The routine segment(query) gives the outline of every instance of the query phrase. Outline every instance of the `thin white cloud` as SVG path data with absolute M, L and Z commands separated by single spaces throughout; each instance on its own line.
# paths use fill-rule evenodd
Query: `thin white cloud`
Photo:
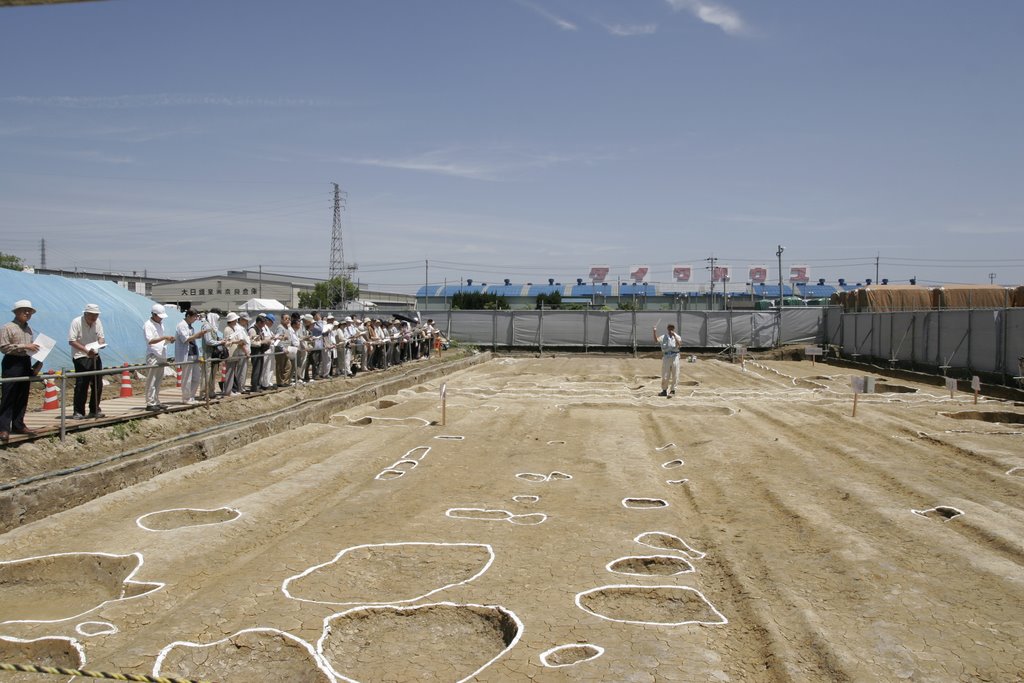
M 104 96 L 47 96 L 43 97 L 18 95 L 1 98 L 0 102 L 17 105 L 80 109 L 128 109 L 191 106 L 243 107 L 298 107 L 321 106 L 322 102 L 316 99 L 280 97 L 274 98 L 162 93 L 156 94 Z
M 498 148 L 470 154 L 458 149 L 441 149 L 404 157 L 344 157 L 338 160 L 344 163 L 429 173 L 485 181 L 502 181 L 526 169 L 546 168 L 565 163 L 577 163 L 590 164 L 610 157 L 606 155 L 568 155 L 549 153 L 526 154 L 519 150 L 511 150 Z
M 121 155 L 120 156 L 112 155 L 96 150 L 64 150 L 57 152 L 50 152 L 44 153 L 48 156 L 72 160 L 117 165 L 131 165 L 137 163 L 133 157 Z
M 674 11 L 688 11 L 704 22 L 717 26 L 730 35 L 741 35 L 748 32 L 748 27 L 737 12 L 725 6 L 711 2 L 707 2 L 703 0 L 665 0 Z
M 562 30 L 569 31 L 578 31 L 577 25 L 554 14 L 540 6 L 527 0 L 515 0 L 519 5 L 531 10 L 550 22 Z
M 627 37 L 645 35 L 651 35 L 656 33 L 658 26 L 654 23 L 629 25 L 623 24 L 610 24 L 600 23 L 607 31 L 611 35 Z

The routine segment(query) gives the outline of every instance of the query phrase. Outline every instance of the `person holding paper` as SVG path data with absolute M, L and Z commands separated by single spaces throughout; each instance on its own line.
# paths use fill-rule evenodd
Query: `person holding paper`
M 39 351 L 40 347 L 33 339 L 33 332 L 28 323 L 32 316 L 36 311 L 29 300 L 19 300 L 13 305 L 14 320 L 0 328 L 0 353 L 4 354 L 0 368 L 0 375 L 4 378 L 29 377 L 34 374 L 31 355 Z M 36 435 L 37 431 L 27 428 L 24 421 L 30 390 L 30 382 L 3 383 L 0 401 L 0 442 L 7 443 L 12 432 L 32 436 Z
M 100 309 L 97 304 L 90 303 L 85 306 L 82 315 L 72 320 L 69 330 L 69 345 L 73 348 L 72 356 L 75 372 L 85 372 L 103 369 L 99 351 L 106 346 L 102 323 L 99 319 Z M 87 397 L 89 400 L 89 418 L 101 418 L 105 416 L 99 409 L 102 391 L 102 382 L 100 376 L 76 377 L 73 402 L 74 410 L 71 420 L 86 420 L 85 407 Z

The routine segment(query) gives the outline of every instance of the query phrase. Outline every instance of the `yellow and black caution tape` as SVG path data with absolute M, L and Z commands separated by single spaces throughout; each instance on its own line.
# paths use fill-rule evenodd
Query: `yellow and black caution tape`
M 158 677 L 141 674 L 126 674 L 83 670 L 58 667 L 40 666 L 29 664 L 20 664 L 0 663 L 0 671 L 36 673 L 44 674 L 80 676 L 86 678 L 125 681 L 137 681 L 149 683 L 213 683 L 209 681 L 197 681 L 186 679 L 167 677 Z

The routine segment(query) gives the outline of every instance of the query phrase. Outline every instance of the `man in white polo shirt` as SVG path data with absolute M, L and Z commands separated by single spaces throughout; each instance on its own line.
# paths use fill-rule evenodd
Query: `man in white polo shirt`
M 105 340 L 103 326 L 100 320 L 100 309 L 98 305 L 90 303 L 85 305 L 82 315 L 73 319 L 69 329 L 69 344 L 72 348 L 72 359 L 76 373 L 102 370 L 102 363 L 99 353 L 100 347 L 105 346 Z M 76 377 L 73 402 L 74 410 L 71 420 L 86 420 L 85 408 L 87 397 L 89 404 L 89 418 L 101 418 L 105 416 L 99 409 L 102 390 L 102 378 L 98 375 L 92 376 Z
M 163 321 L 167 316 L 164 305 L 154 304 L 151 308 L 151 315 L 144 325 L 143 331 L 147 346 L 146 353 L 146 364 L 149 368 L 146 378 L 146 409 L 155 411 L 164 410 L 167 406 L 160 403 L 159 398 L 160 388 L 164 372 L 164 368 L 167 364 L 166 345 L 174 342 L 174 337 L 164 333 Z

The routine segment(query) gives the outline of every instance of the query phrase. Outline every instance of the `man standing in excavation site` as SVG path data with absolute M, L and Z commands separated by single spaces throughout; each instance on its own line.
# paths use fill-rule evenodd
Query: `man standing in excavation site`
M 657 334 L 657 327 L 652 328 L 655 342 L 659 344 L 663 353 L 661 375 L 661 391 L 658 396 L 669 397 L 675 394 L 679 371 L 679 354 L 682 344 L 682 338 L 676 333 L 674 324 L 668 324 L 666 333 L 660 337 Z

